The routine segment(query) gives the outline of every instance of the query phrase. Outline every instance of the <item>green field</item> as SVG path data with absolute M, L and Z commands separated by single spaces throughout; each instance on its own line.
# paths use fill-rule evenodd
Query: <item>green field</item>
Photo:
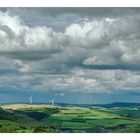
M 86 132 L 93 133 L 111 133 L 111 132 L 115 133 L 120 132 L 125 133 L 123 132 L 134 133 L 134 132 L 139 133 L 140 131 L 140 109 L 138 108 L 116 108 L 118 109 L 93 108 L 67 107 L 52 107 L 54 108 L 49 107 L 47 108 L 35 108 L 37 109 L 29 108 L 25 108 L 15 110 L 9 109 L 0 109 L 0 132 L 3 133 L 15 133 L 13 132 L 20 133 L 68 133 L 74 133 L 78 132 L 82 133 Z

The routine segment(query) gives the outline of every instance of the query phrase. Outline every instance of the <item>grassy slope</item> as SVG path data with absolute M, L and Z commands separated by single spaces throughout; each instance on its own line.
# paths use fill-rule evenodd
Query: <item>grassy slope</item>
M 65 108 L 55 107 L 53 108 L 49 107 L 47 108 L 25 108 L 14 110 L 0 110 L 0 132 L 140 132 L 140 110 L 138 109 L 133 108 L 129 109 L 99 109 L 77 108 Z

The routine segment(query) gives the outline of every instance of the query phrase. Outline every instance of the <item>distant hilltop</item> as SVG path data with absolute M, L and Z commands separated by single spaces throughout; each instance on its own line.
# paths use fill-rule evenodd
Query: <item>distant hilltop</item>
M 15 110 L 23 108 L 50 108 L 53 106 L 49 105 L 45 104 L 47 105 L 35 104 L 30 105 L 32 104 L 8 104 L 6 105 L 1 105 L 0 108 L 3 109 L 10 109 Z
M 55 106 L 60 107 L 58 106 L 63 107 L 87 107 L 85 108 L 94 107 L 99 107 L 108 108 L 123 107 L 140 107 L 140 103 L 136 103 L 122 102 L 112 102 L 114 103 L 102 104 L 77 104 L 61 103 L 56 103 Z M 13 104 L 7 103 L 9 104 L 1 104 L 0 107 L 2 107 L 4 109 L 11 109 L 26 108 L 44 108 L 53 107 L 49 104 L 45 103 L 34 103 L 30 105 L 31 104 L 23 103 L 11 103 Z

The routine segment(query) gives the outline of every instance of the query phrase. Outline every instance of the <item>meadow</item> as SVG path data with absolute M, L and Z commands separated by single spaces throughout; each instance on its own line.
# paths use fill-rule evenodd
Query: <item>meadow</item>
M 58 106 L 50 107 L 52 106 L 48 106 L 46 107 L 42 107 L 34 108 L 30 107 L 26 108 L 10 109 L 6 109 L 0 108 L 0 133 L 78 133 L 76 132 L 83 133 L 119 133 L 139 133 L 140 131 L 140 109 L 138 108 L 105 108 L 99 107 L 95 108 L 73 107 L 62 107 Z

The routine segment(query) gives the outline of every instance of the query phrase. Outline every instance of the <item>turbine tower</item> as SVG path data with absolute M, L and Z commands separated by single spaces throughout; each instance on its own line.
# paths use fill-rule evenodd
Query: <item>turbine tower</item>
M 33 101 L 32 96 L 31 96 L 29 97 L 28 97 L 30 105 L 31 103 L 32 105 L 32 99 Z
M 52 107 L 54 106 L 55 99 L 53 98 L 54 99 L 50 100 Z

